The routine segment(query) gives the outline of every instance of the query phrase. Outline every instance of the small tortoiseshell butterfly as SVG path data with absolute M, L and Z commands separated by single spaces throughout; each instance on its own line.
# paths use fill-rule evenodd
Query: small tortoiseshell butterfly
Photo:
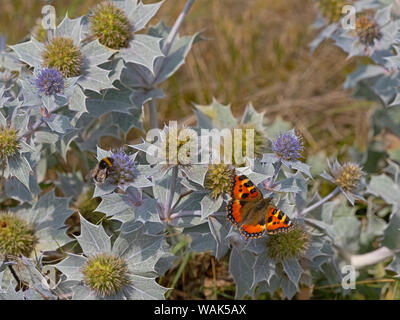
M 233 183 L 230 196 L 233 198 L 227 203 L 227 215 L 232 224 L 236 225 L 242 235 L 246 238 L 259 238 L 267 231 L 268 234 L 273 234 L 291 231 L 295 227 L 293 223 L 287 215 L 275 207 L 270 203 L 273 197 L 263 198 L 260 191 L 250 180 L 246 175 L 236 175 L 233 179 Z

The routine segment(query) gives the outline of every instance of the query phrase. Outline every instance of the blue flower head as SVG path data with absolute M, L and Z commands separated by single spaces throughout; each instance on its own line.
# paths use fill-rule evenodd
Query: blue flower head
M 131 156 L 127 155 L 122 148 L 112 152 L 111 156 L 114 160 L 113 165 L 113 172 L 112 177 L 113 183 L 123 188 L 133 181 L 135 177 L 136 173 L 136 167 L 134 161 Z
M 272 141 L 272 150 L 276 155 L 284 160 L 289 161 L 295 161 L 302 156 L 301 155 L 300 152 L 302 152 L 304 148 L 303 143 L 300 136 L 297 136 L 293 130 L 282 133 L 276 139 Z
M 35 80 L 35 84 L 39 91 L 41 93 L 47 96 L 58 94 L 62 94 L 64 91 L 64 80 L 62 74 L 58 70 L 49 68 L 44 68 L 38 75 Z

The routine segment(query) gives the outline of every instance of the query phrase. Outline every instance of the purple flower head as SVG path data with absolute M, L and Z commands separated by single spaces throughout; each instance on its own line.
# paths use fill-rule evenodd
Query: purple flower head
M 63 93 L 64 91 L 64 80 L 62 74 L 58 70 L 49 68 L 44 68 L 38 75 L 35 80 L 35 84 L 39 91 L 41 93 L 47 96 Z
M 276 139 L 272 141 L 272 150 L 276 155 L 284 160 L 291 161 L 295 161 L 301 157 L 300 151 L 301 153 L 304 148 L 303 143 L 300 136 L 297 136 L 293 130 L 282 133 Z
M 113 183 L 123 188 L 134 180 L 136 173 L 136 168 L 135 164 L 130 155 L 128 156 L 122 148 L 116 151 L 113 151 L 111 156 L 114 160 L 113 165 L 113 169 L 111 177 L 113 181 Z

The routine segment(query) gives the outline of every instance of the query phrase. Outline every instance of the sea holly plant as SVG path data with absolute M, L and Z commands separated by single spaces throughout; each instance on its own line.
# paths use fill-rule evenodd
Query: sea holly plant
M 174 25 L 168 26 L 161 21 L 154 25 L 150 22 L 164 2 L 147 4 L 134 0 L 101 1 L 82 17 L 64 17 L 58 26 L 42 24 L 40 40 L 37 32 L 26 41 L 6 47 L 3 37 L 0 43 L 0 170 L 0 299 L 95 299 L 99 300 L 162 299 L 171 297 L 191 257 L 212 255 L 225 266 L 237 298 L 294 298 L 306 288 L 318 295 L 320 288 L 329 288 L 337 298 L 353 294 L 347 287 L 341 286 L 348 266 L 361 282 L 371 274 L 396 278 L 399 274 L 400 245 L 399 218 L 400 171 L 398 150 L 386 147 L 378 136 L 390 134 L 399 137 L 397 21 L 392 9 L 375 1 L 349 1 L 356 7 L 356 30 L 344 31 L 340 20 L 342 1 L 321 0 L 318 5 L 326 21 L 321 38 L 330 38 L 351 55 L 368 55 L 372 64 L 360 67 L 349 75 L 344 86 L 356 89 L 356 94 L 380 103 L 372 117 L 371 142 L 364 153 L 353 148 L 348 153 L 326 158 L 327 169 L 319 175 L 313 174 L 307 143 L 296 126 L 279 118 L 269 120 L 250 103 L 235 115 L 227 103 L 215 99 L 204 105 L 194 102 L 195 123 L 190 126 L 174 120 L 159 127 L 157 101 L 167 95 L 162 86 L 184 63 L 193 45 L 202 40 L 201 34 L 183 35 L 178 33 L 195 0 L 187 0 Z M 271 226 L 274 222 L 283 225 L 274 233 Z M 231 204 L 239 192 L 244 196 L 235 200 L 235 213 Z M 258 201 L 251 202 L 255 192 Z
M 339 35 L 335 37 L 336 44 L 351 56 L 361 56 L 363 55 L 372 56 L 379 50 L 379 54 L 374 60 L 381 59 L 384 52 L 389 52 L 392 47 L 396 37 L 397 31 L 397 22 L 391 20 L 391 5 L 377 10 L 375 11 L 377 12 L 365 10 L 356 15 L 355 22 L 355 29 L 346 30 Z
M 31 176 L 32 169 L 31 164 L 33 162 L 32 155 L 35 151 L 34 146 L 26 138 L 28 132 L 28 125 L 30 117 L 30 112 L 21 107 L 21 103 L 15 100 L 4 98 L 4 90 L 0 95 L 2 94 L 4 103 L 0 113 L 0 144 L 1 150 L 0 154 L 1 170 L 1 179 L 0 186 L 10 196 L 11 194 L 16 195 L 11 189 L 18 188 L 29 192 L 30 188 L 35 186 L 34 177 Z
M 101 225 L 93 225 L 81 217 L 81 233 L 77 240 L 83 251 L 83 255 L 68 254 L 67 258 L 54 266 L 65 275 L 67 279 L 63 286 L 72 290 L 72 299 L 119 299 L 162 299 L 164 294 L 167 289 L 162 287 L 154 281 L 157 276 L 156 265 L 158 261 L 165 253 L 162 246 L 164 236 L 147 234 L 145 228 L 140 222 L 131 224 L 123 230 L 113 244 Z
M 317 9 L 317 17 L 313 27 L 320 31 L 316 37 L 310 44 L 311 51 L 314 51 L 321 43 L 327 39 L 334 38 L 343 32 L 343 26 L 350 27 L 345 30 L 354 30 L 355 26 L 351 25 L 354 20 L 352 20 L 354 12 L 360 12 L 364 10 L 373 9 L 379 6 L 375 0 L 364 0 L 360 1 L 354 0 L 315 0 L 315 4 Z
M 51 252 L 60 248 L 72 240 L 67 234 L 67 227 L 64 223 L 67 218 L 73 213 L 69 206 L 69 199 L 54 196 L 54 191 L 51 191 L 41 197 L 29 207 L 6 211 L 0 213 L 0 260 L 3 267 L 3 285 L 7 287 L 11 286 L 23 289 L 33 289 L 41 282 L 37 281 L 31 286 L 25 284 L 29 282 L 33 272 L 40 275 L 40 271 L 34 268 L 37 259 L 39 265 L 42 258 Z M 34 259 L 29 263 L 31 257 Z
M 65 78 L 72 78 L 77 77 L 77 84 L 84 90 L 92 90 L 98 92 L 101 90 L 112 87 L 109 77 L 109 71 L 101 68 L 100 65 L 106 62 L 113 55 L 114 51 L 103 46 L 96 40 L 85 42 L 83 40 L 83 31 L 82 18 L 69 19 L 67 15 L 54 31 L 54 36 L 46 43 L 42 43 L 32 37 L 30 41 L 12 46 L 12 48 L 21 61 L 35 68 L 50 68 L 58 70 Z
M 140 1 L 134 0 L 114 0 L 102 2 L 94 8 L 89 16 L 89 25 L 90 35 L 98 39 L 101 44 L 112 49 L 119 50 L 119 54 L 125 62 L 144 66 L 152 72 L 155 58 L 163 56 L 160 47 L 160 39 L 147 34 L 137 34 L 138 31 L 142 30 L 151 19 L 158 11 L 163 1 L 153 4 L 144 4 Z

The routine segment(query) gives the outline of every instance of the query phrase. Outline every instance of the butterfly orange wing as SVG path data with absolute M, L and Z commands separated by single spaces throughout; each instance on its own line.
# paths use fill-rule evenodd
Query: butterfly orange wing
M 242 208 L 242 203 L 241 205 L 240 200 L 230 200 L 227 205 L 227 216 L 231 223 L 235 225 L 238 225 L 242 220 L 240 209 Z
M 229 220 L 235 225 L 241 224 L 242 219 L 241 214 L 241 210 L 244 201 L 249 201 L 262 199 L 262 194 L 258 189 L 250 180 L 247 176 L 243 175 L 235 175 L 233 178 L 232 186 L 230 194 L 232 198 L 227 205 L 227 215 Z
M 293 223 L 287 215 L 280 210 L 272 206 L 268 207 L 268 212 L 266 221 L 266 225 L 267 233 L 270 234 L 275 234 L 283 232 L 287 232 L 293 229 L 294 225 Z
M 232 199 L 227 203 L 227 216 L 231 223 L 237 226 L 240 232 L 246 239 L 253 238 L 259 238 L 267 231 L 268 234 L 274 234 L 282 232 L 287 232 L 293 229 L 293 224 L 289 217 L 281 211 L 271 205 L 266 206 L 265 208 L 268 212 L 265 219 L 256 224 L 242 224 L 244 211 L 243 209 L 247 201 L 258 201 L 264 198 L 258 188 L 253 184 L 247 176 L 243 175 L 236 175 L 233 180 L 231 195 Z
M 252 239 L 259 238 L 264 235 L 266 229 L 266 225 L 264 224 L 251 225 L 249 224 L 242 224 L 238 229 L 241 234 L 247 239 L 252 238 Z
M 248 177 L 244 175 L 236 175 L 233 179 L 233 181 L 231 193 L 231 197 L 234 199 L 245 201 L 249 201 L 262 199 L 262 195 L 260 191 Z

